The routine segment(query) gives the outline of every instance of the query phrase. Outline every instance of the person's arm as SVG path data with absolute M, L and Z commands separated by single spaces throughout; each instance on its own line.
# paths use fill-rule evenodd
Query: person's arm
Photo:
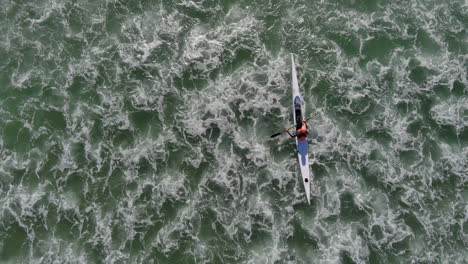
M 289 135 L 292 139 L 293 138 L 297 136 L 297 134 L 295 135 L 290 135 L 292 134 L 288 131 L 290 130 L 286 130 L 286 131 Z

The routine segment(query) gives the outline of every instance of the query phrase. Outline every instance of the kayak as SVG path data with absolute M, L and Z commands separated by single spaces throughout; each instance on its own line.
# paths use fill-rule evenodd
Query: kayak
M 308 143 L 306 137 L 295 137 L 296 143 L 296 148 L 298 156 L 298 161 L 300 168 L 301 173 L 308 204 L 310 204 L 310 172 L 308 154 Z M 292 84 L 293 106 L 293 114 L 294 122 L 295 126 L 300 125 L 305 121 L 305 107 L 302 102 L 302 98 L 300 94 L 293 54 L 291 54 L 292 72 Z

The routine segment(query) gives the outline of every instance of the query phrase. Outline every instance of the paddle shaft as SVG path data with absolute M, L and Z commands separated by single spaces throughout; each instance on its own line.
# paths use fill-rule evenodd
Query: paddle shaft
M 292 126 L 288 128 L 281 132 L 279 132 L 275 134 L 271 135 L 271 138 L 273 138 L 282 134 L 290 130 L 290 129 L 295 127 L 296 126 Z M 316 112 L 315 114 L 303 121 L 304 122 L 305 122 L 314 117 L 318 114 Z

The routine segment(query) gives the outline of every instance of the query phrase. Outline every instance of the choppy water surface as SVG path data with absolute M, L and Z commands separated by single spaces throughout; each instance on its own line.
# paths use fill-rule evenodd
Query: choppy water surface
M 266 0 L 58 1 L 0 1 L 0 263 L 8 263 L 452 263 L 462 263 L 468 259 L 468 59 L 467 55 L 468 2 L 461 1 L 410 0 L 406 1 L 361 0 L 309 1 Z M 290 53 L 295 53 L 308 114 L 319 113 L 312 123 L 321 135 L 310 147 L 315 199 L 307 206 L 294 151 L 294 142 L 286 137 L 271 140 L 268 136 L 291 124 Z

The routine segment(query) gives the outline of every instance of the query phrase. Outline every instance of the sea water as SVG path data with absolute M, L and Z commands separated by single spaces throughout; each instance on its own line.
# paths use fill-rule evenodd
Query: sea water
M 465 263 L 468 258 L 468 2 L 460 0 L 447 1 L 425 0 L 390 1 L 378 0 L 136 0 L 132 1 L 50 0 L 22 1 L 0 0 L 0 263 Z M 313 176 L 311 205 L 307 205 L 293 140 L 286 135 L 271 139 L 270 135 L 292 125 L 290 52 L 294 54 L 307 116 L 317 114 L 308 124 L 320 133 L 310 145 L 310 160 Z

